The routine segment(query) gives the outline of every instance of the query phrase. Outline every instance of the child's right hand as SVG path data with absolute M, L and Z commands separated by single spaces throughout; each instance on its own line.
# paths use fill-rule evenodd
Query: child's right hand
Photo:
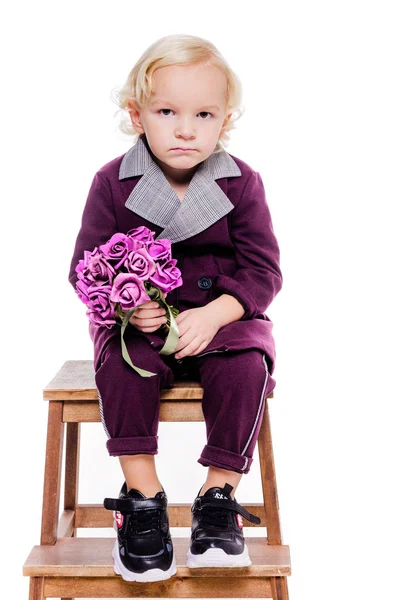
M 166 310 L 155 301 L 149 301 L 141 305 L 140 305 L 130 319 L 129 323 L 142 332 L 153 332 L 160 328 L 168 319 L 164 318 Z M 164 298 L 168 294 L 163 294 Z

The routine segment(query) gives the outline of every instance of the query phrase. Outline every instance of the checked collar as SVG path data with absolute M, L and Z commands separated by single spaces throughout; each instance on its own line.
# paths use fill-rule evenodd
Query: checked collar
M 206 159 L 200 163 L 191 180 L 183 200 L 180 200 L 166 178 L 163 172 L 154 160 L 143 134 L 123 157 L 120 167 L 119 180 L 141 176 L 126 201 L 125 206 L 143 218 L 164 229 L 155 239 L 166 238 L 170 239 L 172 243 L 179 242 L 195 235 L 206 229 L 231 211 L 234 207 L 215 180 L 230 177 L 237 177 L 242 175 L 238 166 L 231 156 L 225 151 L 212 154 Z

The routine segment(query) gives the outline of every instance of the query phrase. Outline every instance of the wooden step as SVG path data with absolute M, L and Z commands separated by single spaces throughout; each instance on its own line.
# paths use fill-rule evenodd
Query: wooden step
M 93 360 L 70 360 L 65 362 L 59 371 L 43 390 L 43 396 L 44 400 L 53 401 L 67 401 L 79 403 L 82 401 L 98 401 L 98 393 L 96 387 Z M 202 384 L 191 377 L 185 377 L 176 381 L 174 387 L 164 388 L 160 391 L 160 401 L 183 401 L 202 400 L 203 394 Z M 271 392 L 268 397 L 272 398 L 274 394 Z
M 92 360 L 67 360 L 54 378 L 50 381 L 43 391 L 43 396 L 44 400 L 51 400 L 72 401 L 77 402 L 89 400 L 94 400 L 98 401 L 98 395 L 95 382 L 94 366 Z M 203 390 L 201 383 L 185 377 L 184 380 L 177 380 L 174 387 L 161 390 L 161 400 L 201 400 L 203 395 Z
M 34 546 L 23 566 L 23 572 L 24 576 L 77 577 L 120 577 L 114 574 L 113 568 L 112 549 L 116 538 L 94 538 L 78 537 L 76 538 L 59 538 L 56 544 L 52 546 Z M 189 546 L 189 538 L 172 537 L 177 566 L 177 573 L 175 577 L 183 578 L 198 577 L 260 577 L 287 576 L 291 574 L 289 547 L 285 545 L 273 546 L 267 544 L 267 539 L 263 537 L 245 537 L 252 563 L 250 567 L 224 568 L 203 568 L 191 569 L 186 566 L 186 556 Z

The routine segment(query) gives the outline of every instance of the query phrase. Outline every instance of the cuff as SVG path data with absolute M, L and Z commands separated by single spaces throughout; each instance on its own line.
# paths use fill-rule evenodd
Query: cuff
M 239 283 L 234 278 L 221 274 L 215 278 L 215 288 L 220 292 L 232 295 L 243 305 L 245 312 L 240 320 L 246 320 L 254 318 L 258 313 L 254 297 L 246 287 L 246 286 Z
M 143 436 L 141 437 L 133 437 L 113 438 L 107 439 L 106 446 L 110 455 L 110 456 L 129 455 L 144 453 L 145 454 L 157 454 L 158 450 L 158 436 Z
M 205 445 L 200 457 L 197 462 L 205 466 L 212 466 L 244 474 L 248 473 L 252 464 L 253 458 L 238 454 L 215 446 Z

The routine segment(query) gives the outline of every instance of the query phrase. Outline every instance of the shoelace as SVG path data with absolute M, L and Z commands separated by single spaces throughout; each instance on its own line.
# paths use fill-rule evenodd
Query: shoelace
M 160 510 L 152 510 L 148 511 L 135 512 L 129 513 L 128 533 L 133 536 L 139 534 L 144 534 L 149 533 L 154 531 L 158 531 L 160 524 Z
M 130 535 L 143 534 L 147 532 L 155 531 L 159 529 L 161 522 L 161 514 L 166 508 L 166 499 L 158 498 L 152 498 L 144 500 L 135 499 L 131 497 L 125 496 L 126 497 L 116 499 L 114 498 L 104 498 L 104 509 L 118 511 L 125 515 L 129 514 L 128 531 Z
M 201 512 L 200 523 L 202 527 L 211 527 L 223 529 L 228 527 L 229 523 L 229 511 L 225 509 L 215 508 L 207 508 L 201 508 Z
M 229 519 L 227 511 L 230 511 L 238 513 L 244 517 L 249 521 L 258 525 L 262 522 L 260 518 L 250 513 L 243 507 L 234 500 L 225 500 L 212 498 L 198 497 L 197 496 L 192 507 L 192 512 L 197 511 L 201 511 L 201 515 L 204 514 L 208 515 L 211 514 L 213 519 L 218 523 L 220 518 L 221 523 L 224 524 L 224 518 L 222 518 L 223 513 Z

